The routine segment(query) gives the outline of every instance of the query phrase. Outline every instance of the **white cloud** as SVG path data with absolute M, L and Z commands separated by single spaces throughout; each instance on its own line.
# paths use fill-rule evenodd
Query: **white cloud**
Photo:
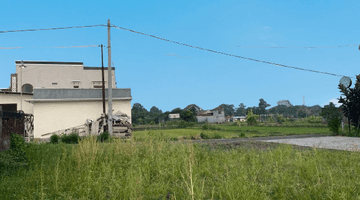
M 325 103 L 324 102 L 321 106 L 323 107 L 325 105 L 329 105 L 330 102 L 335 103 L 333 104 L 337 107 L 339 107 L 343 104 L 342 103 L 338 103 L 338 99 L 336 98 L 332 99 L 331 99 Z

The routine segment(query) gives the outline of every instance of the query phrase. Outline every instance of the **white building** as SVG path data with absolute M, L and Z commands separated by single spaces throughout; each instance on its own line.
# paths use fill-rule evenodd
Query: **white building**
M 16 73 L 12 74 L 11 75 L 10 91 L 15 92 L 21 92 L 20 87 L 21 87 L 23 92 L 27 92 L 32 93 L 34 88 L 102 88 L 102 76 L 101 67 L 88 67 L 83 65 L 83 62 L 59 62 L 37 61 L 15 61 L 16 65 Z M 108 74 L 107 67 L 104 67 L 104 73 L 105 87 L 108 88 Z M 112 71 L 112 82 L 113 88 L 116 88 L 115 75 L 114 71 L 115 69 L 113 66 Z
M 196 116 L 198 123 L 204 122 L 215 123 L 223 123 L 226 121 L 224 109 L 224 108 L 220 106 L 211 110 L 208 110 L 198 113 Z
M 16 65 L 16 73 L 11 74 L 10 88 L 0 91 L 0 105 L 5 110 L 22 110 L 26 113 L 34 115 L 34 138 L 43 138 L 43 134 L 73 127 L 81 125 L 85 123 L 87 119 L 98 119 L 103 112 L 102 99 L 102 78 L 101 67 L 85 67 L 82 62 L 59 62 L 37 61 L 15 61 Z M 119 111 L 126 114 L 131 118 L 131 102 L 132 98 L 130 89 L 120 89 L 116 88 L 115 75 L 114 71 L 112 71 L 113 101 L 113 113 Z M 105 84 L 106 89 L 108 85 L 108 72 L 106 67 L 104 74 Z M 105 93 L 107 106 L 107 88 Z M 26 67 L 19 67 L 23 65 Z M 20 89 L 22 87 L 22 94 Z M 115 70 L 114 66 L 112 70 Z
M 89 119 L 93 120 L 99 118 L 103 112 L 102 97 L 102 89 L 35 89 L 33 99 L 26 100 L 32 104 L 33 104 L 34 118 L 34 138 L 48 138 L 50 135 L 43 137 L 42 135 L 44 134 L 82 125 Z M 120 111 L 126 114 L 131 118 L 131 102 L 132 98 L 130 89 L 113 89 L 112 105 L 114 112 Z M 107 98 L 106 96 L 106 112 L 107 110 Z M 104 95 L 107 96 L 107 88 Z

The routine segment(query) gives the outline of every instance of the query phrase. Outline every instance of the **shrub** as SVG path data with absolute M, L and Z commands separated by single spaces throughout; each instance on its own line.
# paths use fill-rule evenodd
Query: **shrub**
M 97 140 L 103 142 L 107 141 L 110 137 L 110 134 L 108 132 L 104 132 L 100 134 L 97 138 Z
M 17 134 L 13 133 L 11 133 L 10 144 L 11 155 L 12 155 L 15 161 L 20 162 L 27 161 L 26 152 L 26 145 L 25 141 L 23 137 Z
M 339 134 L 340 130 L 341 123 L 339 119 L 335 118 L 333 118 L 333 120 L 332 118 L 328 124 L 328 128 L 329 127 L 331 131 L 337 135 Z
M 72 133 L 68 135 L 65 135 L 65 134 L 61 136 L 61 141 L 64 143 L 70 144 L 74 143 L 77 144 L 79 142 L 80 138 L 78 134 L 76 133 Z
M 223 136 L 217 133 L 216 132 L 212 138 L 213 139 L 222 139 L 223 137 Z
M 285 122 L 285 118 L 281 115 L 276 115 L 275 118 L 276 118 L 276 122 L 280 123 Z
M 210 138 L 207 134 L 201 133 L 200 132 L 200 137 L 203 139 L 210 139 Z
M 205 123 L 202 127 L 202 130 L 210 130 L 211 126 L 209 123 Z
M 245 137 L 245 132 L 244 134 L 243 132 L 239 134 L 239 137 Z
M 253 114 L 252 109 L 249 110 L 251 111 L 248 111 L 246 119 L 247 119 L 247 124 L 250 125 L 256 125 L 257 123 L 257 121 L 259 117 L 259 115 L 257 115 Z
M 50 143 L 55 144 L 59 143 L 59 141 L 60 137 L 57 135 L 52 135 L 50 138 Z
M 178 141 L 178 138 L 174 137 L 172 137 L 168 140 L 173 141 Z

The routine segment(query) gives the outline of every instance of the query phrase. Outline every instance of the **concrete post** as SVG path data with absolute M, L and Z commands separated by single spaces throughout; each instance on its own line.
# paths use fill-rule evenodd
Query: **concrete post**
M 0 106 L 0 135 L 2 135 L 2 116 L 3 118 L 2 106 Z

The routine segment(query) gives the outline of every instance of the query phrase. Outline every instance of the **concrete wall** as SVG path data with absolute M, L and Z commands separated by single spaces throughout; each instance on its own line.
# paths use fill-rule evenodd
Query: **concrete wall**
M 18 84 L 17 90 L 19 93 L 21 88 L 20 86 L 22 77 L 22 84 L 31 84 L 35 88 L 73 88 L 75 79 L 76 80 L 80 81 L 79 88 L 94 88 L 93 81 L 102 81 L 102 74 L 100 68 L 89 67 L 85 67 L 81 64 L 40 64 L 33 64 L 25 63 L 26 68 L 22 68 L 22 73 L 19 66 L 22 64 L 16 63 L 17 84 Z M 106 66 L 104 72 L 105 85 L 106 89 L 108 86 L 108 72 Z M 112 71 L 112 76 L 113 88 L 116 88 L 114 71 Z M 54 86 L 53 83 L 58 83 Z
M 213 115 L 211 116 L 196 116 L 197 119 L 199 123 L 201 122 L 218 123 L 222 123 L 226 121 L 225 114 L 223 110 L 222 110 L 220 115 L 218 110 L 216 110 L 211 112 L 213 112 Z
M 47 138 L 51 136 L 40 136 L 43 134 L 81 125 L 86 123 L 86 119 L 95 119 L 99 118 L 102 113 L 102 100 L 96 101 L 74 101 L 52 102 L 34 102 L 34 138 Z M 113 100 L 113 114 L 120 110 L 122 112 L 126 114 L 131 117 L 131 100 Z M 106 101 L 106 113 L 107 111 L 107 103 Z
M 0 104 L 17 104 L 17 110 L 20 110 L 21 108 L 21 94 L 15 93 L 16 94 L 2 93 L 0 91 Z M 30 103 L 25 101 L 26 100 L 34 99 L 32 94 L 23 94 L 22 97 L 22 109 L 25 113 L 32 114 L 33 114 L 33 104 Z

